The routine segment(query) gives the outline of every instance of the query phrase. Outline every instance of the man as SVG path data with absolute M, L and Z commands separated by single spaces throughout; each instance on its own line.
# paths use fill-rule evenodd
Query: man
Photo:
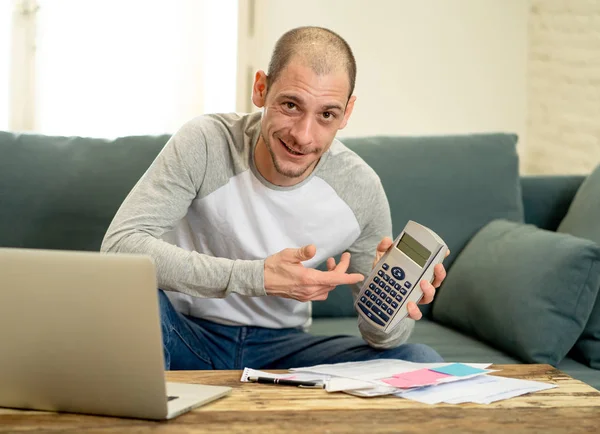
M 353 285 L 353 297 L 357 296 L 361 282 L 392 244 L 391 212 L 379 178 L 365 162 L 334 138 L 338 130 L 345 128 L 355 103 L 354 89 L 356 66 L 351 49 L 339 35 L 322 28 L 309 27 L 290 30 L 277 43 L 267 72 L 257 71 L 251 97 L 262 113 L 199 116 L 183 126 L 171 139 L 122 204 L 105 236 L 102 251 L 148 254 L 154 258 L 157 270 L 166 369 L 240 369 L 244 367 L 279 369 L 317 364 L 385 358 L 395 358 L 423 362 L 442 361 L 437 353 L 424 345 L 404 344 L 421 312 L 413 302 L 408 307 L 409 315 L 390 334 L 384 334 L 359 317 L 358 324 L 363 339 L 349 336 L 315 337 L 304 331 L 311 323 L 311 300 L 323 300 L 339 284 Z M 442 265 L 436 266 L 434 282 L 421 282 L 424 303 L 429 303 L 446 274 Z M 328 272 L 314 269 L 325 260 Z M 343 252 L 338 264 L 332 257 Z

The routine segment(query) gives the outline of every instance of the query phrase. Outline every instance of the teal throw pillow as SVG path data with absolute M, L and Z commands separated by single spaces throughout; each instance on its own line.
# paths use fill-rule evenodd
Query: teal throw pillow
M 565 217 L 557 229 L 558 232 L 565 233 L 593 241 L 600 245 L 600 164 L 584 181 L 578 190 Z M 593 368 L 600 369 L 600 297 L 598 297 L 593 308 L 592 313 L 584 330 L 573 350 L 573 356 Z
M 547 363 L 555 366 L 564 358 L 580 336 L 587 322 L 600 285 L 600 246 L 588 240 L 540 229 L 535 226 L 495 219 L 479 231 L 460 254 L 450 270 L 432 311 L 434 319 L 478 338 L 528 363 Z

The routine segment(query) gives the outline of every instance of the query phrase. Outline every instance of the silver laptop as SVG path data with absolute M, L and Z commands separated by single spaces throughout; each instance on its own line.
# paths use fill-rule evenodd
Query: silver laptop
M 0 407 L 68 412 L 148 419 L 169 419 L 228 394 L 230 387 L 165 382 L 163 352 L 155 270 L 153 262 L 146 256 L 85 252 L 0 248 Z

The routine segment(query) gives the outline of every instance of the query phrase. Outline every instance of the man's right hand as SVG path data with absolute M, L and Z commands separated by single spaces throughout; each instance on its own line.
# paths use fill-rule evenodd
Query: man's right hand
M 270 295 L 293 299 L 303 302 L 314 300 L 325 300 L 330 292 L 338 285 L 347 284 L 354 284 L 364 280 L 364 276 L 357 273 L 350 274 L 346 273 L 350 263 L 350 252 L 343 253 L 338 264 L 335 264 L 334 258 L 328 258 L 327 263 L 328 271 L 321 271 L 303 266 L 302 262 L 313 258 L 316 253 L 316 246 L 311 244 L 298 249 L 288 248 L 266 258 L 264 268 L 264 283 L 267 295 Z

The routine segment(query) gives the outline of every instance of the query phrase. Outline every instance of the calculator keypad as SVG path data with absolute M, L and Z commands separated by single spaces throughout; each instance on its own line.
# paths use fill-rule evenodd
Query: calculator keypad
M 360 298 L 358 305 L 365 315 L 374 322 L 379 325 L 384 326 L 390 319 L 395 314 L 396 310 L 407 294 L 407 289 L 412 288 L 412 283 L 404 280 L 406 276 L 404 270 L 399 267 L 391 267 L 385 262 L 378 271 L 369 287 Z

